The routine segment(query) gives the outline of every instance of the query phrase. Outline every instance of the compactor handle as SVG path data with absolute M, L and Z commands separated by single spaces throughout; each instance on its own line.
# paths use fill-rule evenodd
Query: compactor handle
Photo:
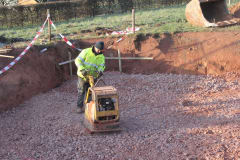
M 88 76 L 88 80 L 89 80 L 90 87 L 93 87 L 94 85 L 94 80 L 93 76 Z

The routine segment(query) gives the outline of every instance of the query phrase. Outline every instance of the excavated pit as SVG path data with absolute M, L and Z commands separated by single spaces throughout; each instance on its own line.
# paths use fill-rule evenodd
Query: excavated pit
M 124 73 L 135 74 L 171 73 L 178 74 L 206 74 L 221 75 L 230 72 L 240 72 L 239 53 L 239 42 L 240 34 L 237 32 L 226 32 L 222 33 L 218 32 L 213 32 L 209 33 L 183 33 L 172 35 L 173 34 L 152 35 L 154 36 L 140 34 L 135 37 L 124 37 L 124 39 L 118 43 L 115 43 L 119 38 L 110 38 L 102 39 L 108 48 L 113 43 L 115 44 L 110 49 L 106 50 L 105 55 L 109 57 L 117 57 L 117 49 L 120 49 L 122 57 L 153 57 L 153 60 L 122 60 L 122 70 Z M 68 60 L 68 52 L 72 51 L 72 57 L 76 57 L 78 53 L 71 49 L 64 42 L 60 42 L 56 45 L 49 47 L 47 51 L 43 53 L 39 52 L 45 47 L 43 46 L 39 47 L 35 46 L 12 68 L 0 76 L 0 110 L 5 110 L 16 106 L 33 96 L 59 86 L 63 82 L 70 79 L 69 72 L 69 64 L 60 66 L 59 67 L 58 63 Z M 83 40 L 75 41 L 74 44 L 80 48 L 85 48 L 90 46 L 100 39 L 93 39 L 89 40 Z M 106 63 L 107 71 L 118 71 L 119 69 L 118 60 L 107 60 Z M 16 57 L 24 49 L 15 49 L 8 54 Z M 12 59 L 3 59 L 5 60 L 0 62 L 0 67 L 2 68 L 9 64 Z M 76 68 L 73 63 L 73 73 L 76 73 Z
M 78 78 L 75 74 L 71 79 L 69 73 L 69 65 L 58 66 L 59 62 L 68 60 L 68 51 L 72 51 L 72 57 L 78 56 L 63 42 L 49 48 L 45 53 L 39 52 L 46 47 L 39 47 L 35 46 L 9 71 L 0 76 L 0 103 L 1 109 L 10 109 L 0 113 L 0 159 L 47 160 L 57 159 L 66 160 L 73 159 L 96 160 L 103 160 L 110 159 L 115 160 L 136 159 L 171 160 L 188 159 L 240 159 L 240 153 L 240 125 L 240 78 L 239 45 L 240 32 L 212 32 L 210 33 L 193 33 L 169 34 L 146 36 L 141 34 L 136 37 L 126 38 L 118 44 L 105 52 L 106 56 L 116 57 L 119 48 L 123 57 L 153 57 L 154 60 L 122 60 L 123 73 L 118 73 L 118 60 L 106 60 L 107 70 L 103 77 L 105 83 L 114 87 L 118 90 L 120 106 L 120 125 L 123 131 L 115 133 L 89 134 L 82 124 L 85 115 L 75 113 L 77 97 L 76 83 Z M 74 41 L 74 45 L 80 48 L 85 48 L 90 46 L 99 39 Z M 105 38 L 104 40 L 107 46 L 118 39 Z M 17 55 L 24 49 L 17 49 L 8 54 Z M 0 61 L 1 68 L 8 64 L 10 61 Z M 76 72 L 75 66 L 72 71 Z

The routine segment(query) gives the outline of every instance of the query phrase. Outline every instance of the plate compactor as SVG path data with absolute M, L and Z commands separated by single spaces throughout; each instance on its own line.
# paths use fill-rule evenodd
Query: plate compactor
M 90 85 L 87 92 L 84 103 L 85 109 L 84 125 L 87 130 L 91 133 L 101 132 L 118 131 L 120 130 L 119 118 L 119 100 L 117 92 L 117 90 L 112 86 L 96 87 L 94 84 L 94 80 L 92 76 L 88 76 L 88 80 Z

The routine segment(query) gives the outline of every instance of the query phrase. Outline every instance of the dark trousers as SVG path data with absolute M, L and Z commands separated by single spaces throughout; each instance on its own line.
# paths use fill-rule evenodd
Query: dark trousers
M 83 78 L 78 77 L 77 87 L 78 93 L 77 107 L 83 107 L 84 105 L 84 100 L 85 96 L 87 93 L 87 91 L 90 86 L 90 84 L 82 79 Z

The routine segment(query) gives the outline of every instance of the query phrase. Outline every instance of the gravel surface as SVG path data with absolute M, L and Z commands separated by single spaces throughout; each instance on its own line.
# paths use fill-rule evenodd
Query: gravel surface
M 76 87 L 77 77 L 48 92 L 36 96 L 22 104 L 16 108 L 6 112 L 0 113 L 0 160 L 72 160 L 76 159 L 91 160 L 160 160 L 174 159 L 205 160 L 217 159 L 222 160 L 228 159 L 235 160 L 240 160 L 240 77 L 234 74 L 228 74 L 224 78 L 208 76 L 162 74 L 143 75 L 139 74 L 132 75 L 122 74 L 115 72 L 107 72 L 104 77 L 105 84 L 112 85 L 118 89 L 120 100 L 120 118 L 122 131 L 114 133 L 88 134 L 82 125 L 84 115 L 75 113 L 77 96 Z

